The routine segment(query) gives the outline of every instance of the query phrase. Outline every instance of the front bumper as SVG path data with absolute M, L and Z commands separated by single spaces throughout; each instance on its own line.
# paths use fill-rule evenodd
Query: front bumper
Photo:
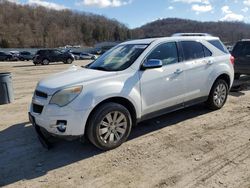
M 33 118 L 37 125 L 38 125 L 44 129 L 49 133 L 52 135 L 60 137 L 79 137 L 83 135 L 84 135 L 85 127 L 88 118 L 91 111 L 91 109 L 75 109 L 75 104 L 73 103 L 63 107 L 59 107 L 59 106 L 53 104 L 49 104 L 49 102 L 51 98 L 51 96 L 47 95 L 42 95 L 38 96 L 37 97 L 36 92 L 33 97 L 31 106 L 30 107 L 30 114 Z M 60 129 L 60 127 L 62 123 L 65 128 L 65 130 Z
M 41 127 L 36 124 L 35 119 L 29 112 L 28 116 L 29 114 L 29 120 L 32 124 L 34 127 L 37 134 L 39 140 L 43 147 L 47 148 L 45 149 L 49 149 L 53 146 L 51 144 L 42 132 Z
M 80 136 L 84 135 L 85 126 L 87 121 L 88 115 L 91 112 L 85 111 L 75 111 L 67 109 L 63 110 L 58 107 L 51 105 L 51 107 L 45 106 L 44 107 L 43 111 L 41 114 L 35 113 L 32 111 L 32 107 L 31 106 L 30 114 L 34 119 L 37 125 L 38 125 L 43 128 L 49 133 L 56 136 L 66 137 L 67 136 Z M 61 131 L 57 128 L 60 126 L 60 122 L 65 122 L 66 127 L 65 131 Z

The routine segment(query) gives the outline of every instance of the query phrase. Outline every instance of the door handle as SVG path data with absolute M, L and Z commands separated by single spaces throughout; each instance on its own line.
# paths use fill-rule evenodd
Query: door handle
M 178 69 L 173 73 L 179 75 L 180 74 L 184 71 L 180 69 Z
M 208 60 L 207 63 L 207 65 L 213 65 L 215 63 L 211 60 Z

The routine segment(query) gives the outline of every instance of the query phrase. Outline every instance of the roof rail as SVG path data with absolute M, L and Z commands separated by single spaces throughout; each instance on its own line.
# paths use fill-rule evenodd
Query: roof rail
M 241 41 L 250 41 L 250 39 L 241 39 Z
M 172 37 L 181 36 L 213 36 L 211 34 L 205 33 L 176 33 L 172 35 Z

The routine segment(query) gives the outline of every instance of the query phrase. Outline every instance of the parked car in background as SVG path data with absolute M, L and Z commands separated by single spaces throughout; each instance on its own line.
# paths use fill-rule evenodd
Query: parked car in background
M 36 66 L 38 64 L 47 65 L 53 62 L 62 62 L 66 64 L 70 64 L 74 61 L 74 57 L 71 53 L 66 51 L 64 52 L 61 51 L 56 49 L 44 49 L 42 50 L 38 50 L 33 60 L 33 62 Z
M 20 52 L 18 51 L 12 51 L 8 52 L 12 55 L 12 57 L 11 61 L 18 61 L 19 59 Z
M 97 56 L 89 53 L 82 52 L 81 54 L 80 52 L 80 60 L 90 59 L 93 60 L 97 59 Z
M 91 60 L 89 59 L 93 60 L 97 59 L 97 56 L 96 55 L 84 52 L 71 52 L 74 56 L 76 61 L 77 60 Z
M 89 52 L 92 54 L 97 55 L 101 55 L 102 53 L 102 52 L 101 48 L 94 48 Z
M 28 60 L 33 60 L 34 56 L 35 55 L 30 52 L 26 51 L 22 51 L 21 53 L 20 51 L 19 58 L 20 61 L 26 61 L 24 60 L 30 61 Z
M 130 41 L 120 44 L 102 56 L 92 63 L 85 67 L 60 73 L 49 77 L 40 81 L 37 85 L 31 105 L 29 115 L 30 119 L 36 130 L 42 143 L 46 146 L 50 145 L 43 132 L 50 135 L 67 138 L 78 138 L 85 135 L 94 145 L 103 150 L 109 150 L 119 146 L 128 138 L 132 126 L 138 122 L 199 103 L 205 102 L 210 109 L 217 110 L 223 107 L 227 99 L 229 89 L 232 85 L 234 77 L 233 59 L 224 46 L 217 37 L 207 36 L 179 36 L 177 37 L 155 38 Z
M 238 79 L 239 79 L 242 74 L 246 74 L 250 75 L 250 39 L 244 39 L 246 40 L 242 40 L 238 42 L 237 42 L 232 51 L 232 55 L 234 56 L 235 60 L 235 66 L 234 64 L 235 72 L 235 78 Z
M 230 53 L 232 52 L 233 48 L 233 46 L 231 45 L 227 45 L 226 47 Z
M 9 53 L 5 52 L 0 52 L 0 61 L 9 61 L 13 59 L 13 55 Z

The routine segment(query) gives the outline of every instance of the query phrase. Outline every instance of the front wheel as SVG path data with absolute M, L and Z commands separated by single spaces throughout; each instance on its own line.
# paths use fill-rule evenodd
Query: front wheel
M 124 142 L 126 141 L 130 133 L 132 125 L 132 121 L 130 113 L 125 107 L 119 104 L 115 103 L 106 103 L 98 108 L 91 117 L 89 122 L 88 123 L 87 131 L 88 137 L 92 144 L 103 150 L 110 150 L 115 148 L 119 146 Z
M 225 80 L 221 79 L 218 79 L 214 84 L 210 92 L 209 99 L 208 97 L 207 103 L 208 107 L 213 110 L 217 110 L 222 108 L 226 102 L 228 94 L 228 89 L 229 87 Z

